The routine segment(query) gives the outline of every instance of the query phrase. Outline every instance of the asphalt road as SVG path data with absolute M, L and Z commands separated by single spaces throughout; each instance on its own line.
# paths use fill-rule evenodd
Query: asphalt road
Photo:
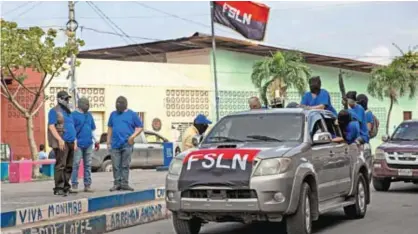
M 319 220 L 314 223 L 314 234 L 323 234 L 418 234 L 418 185 L 408 184 L 401 182 L 392 184 L 390 192 L 377 192 L 372 189 L 372 202 L 369 207 L 365 218 L 361 220 L 347 220 L 344 215 L 343 211 L 337 211 L 324 214 Z M 202 229 L 201 234 L 251 234 L 284 233 L 279 225 L 247 225 L 232 223 L 227 223 L 221 224 L 212 223 L 205 225 Z M 139 233 L 154 234 L 175 234 L 172 227 L 171 220 L 165 220 L 121 230 L 118 230 L 114 233 L 123 234 L 135 234 Z

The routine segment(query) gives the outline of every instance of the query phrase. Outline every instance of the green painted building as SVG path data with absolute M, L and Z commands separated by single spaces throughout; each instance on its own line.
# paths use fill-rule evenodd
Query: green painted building
M 262 45 L 251 42 L 222 37 L 216 37 L 217 47 L 216 54 L 218 83 L 220 103 L 220 115 L 223 116 L 231 112 L 239 111 L 247 109 L 247 98 L 258 94 L 250 79 L 254 62 L 277 51 L 285 51 L 286 49 Z M 84 58 L 155 62 L 161 63 L 204 64 L 212 67 L 211 36 L 196 33 L 190 37 L 127 46 L 85 51 L 81 52 L 79 57 Z M 378 65 L 370 63 L 306 52 L 302 52 L 306 62 L 310 65 L 313 75 L 321 77 L 323 87 L 330 92 L 333 104 L 337 111 L 341 109 L 341 97 L 338 84 L 338 76 L 340 69 L 346 71 L 345 81 L 346 91 L 355 90 L 358 94 L 363 93 L 367 94 L 367 86 L 371 69 Z M 418 105 L 417 98 L 411 100 L 406 97 L 399 100 L 399 103 L 394 105 L 392 112 L 390 126 L 391 131 L 407 116 L 418 117 Z M 379 135 L 383 135 L 385 131 L 389 100 L 380 101 L 369 96 L 369 107 L 380 121 Z M 288 90 L 288 98 L 287 102 L 292 101 L 300 102 L 301 97 L 293 90 Z M 381 140 L 372 140 L 372 144 L 376 146 Z M 214 98 L 214 87 L 208 87 Z M 215 108 L 211 108 L 211 117 L 214 117 Z

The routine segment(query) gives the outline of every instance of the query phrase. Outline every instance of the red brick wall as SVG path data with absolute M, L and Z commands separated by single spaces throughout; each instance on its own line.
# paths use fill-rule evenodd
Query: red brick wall
M 1 142 L 10 144 L 14 160 L 19 160 L 23 158 L 27 159 L 31 159 L 29 145 L 26 132 L 26 120 L 20 112 L 2 95 L 1 98 Z M 34 131 L 35 139 L 38 149 L 40 144 L 45 144 L 45 109 L 41 108 L 34 118 Z M 24 82 L 26 86 L 32 88 L 30 89 L 38 88 L 41 81 L 41 74 L 30 69 L 26 71 L 27 77 Z M 34 95 L 20 87 L 16 97 L 20 105 L 27 107 L 31 104 L 34 97 Z M 17 88 L 17 84 L 15 81 L 7 87 L 13 92 Z

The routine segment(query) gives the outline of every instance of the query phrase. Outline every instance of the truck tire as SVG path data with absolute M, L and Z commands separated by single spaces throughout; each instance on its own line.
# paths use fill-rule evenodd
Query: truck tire
M 391 183 L 391 181 L 387 179 L 381 179 L 373 177 L 372 181 L 373 183 L 373 187 L 374 187 L 376 191 L 383 191 L 385 192 L 389 190 Z
M 102 163 L 100 171 L 105 172 L 111 172 L 113 169 L 112 165 L 112 161 L 110 160 L 106 160 Z
M 370 186 L 369 185 L 366 180 L 362 174 L 359 174 L 357 180 L 356 185 L 355 200 L 355 204 L 348 206 L 344 207 L 344 211 L 347 217 L 354 219 L 360 219 L 364 218 L 367 211 L 367 203 L 368 191 L 367 186 Z
M 185 220 L 179 219 L 176 213 L 173 213 L 172 216 L 173 227 L 174 227 L 176 233 L 179 234 L 198 234 L 200 231 L 202 224 L 202 223 L 199 219 L 195 218 L 193 218 L 189 220 Z
M 299 197 L 299 202 L 298 207 L 295 214 L 286 217 L 286 226 L 287 234 L 312 234 L 312 218 L 311 203 L 312 205 L 311 196 L 311 190 L 309 185 L 305 181 L 302 185 L 301 193 Z

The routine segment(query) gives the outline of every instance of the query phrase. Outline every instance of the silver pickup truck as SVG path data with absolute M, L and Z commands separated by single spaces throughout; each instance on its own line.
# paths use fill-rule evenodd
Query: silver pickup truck
M 222 118 L 204 138 L 197 136 L 193 139 L 197 148 L 181 153 L 172 160 L 166 180 L 166 207 L 171 211 L 175 231 L 179 234 L 199 234 L 202 224 L 209 222 L 240 222 L 244 223 L 261 222 L 285 222 L 288 234 L 312 234 L 312 221 L 317 220 L 320 214 L 335 209 L 343 208 L 349 218 L 361 218 L 365 216 L 370 199 L 369 169 L 360 147 L 355 144 L 337 143 L 332 142 L 332 137 L 341 136 L 341 132 L 335 122 L 335 118 L 329 111 L 306 110 L 295 108 L 250 111 L 232 114 Z
M 131 168 L 152 168 L 163 165 L 163 143 L 168 141 L 167 139 L 157 133 L 149 131 L 144 130 L 140 135 L 135 138 L 135 142 L 131 162 Z M 112 171 L 112 164 L 109 150 L 107 149 L 106 140 L 107 134 L 103 133 L 100 139 L 100 149 L 97 151 L 93 151 L 92 160 L 92 169 L 95 171 Z

